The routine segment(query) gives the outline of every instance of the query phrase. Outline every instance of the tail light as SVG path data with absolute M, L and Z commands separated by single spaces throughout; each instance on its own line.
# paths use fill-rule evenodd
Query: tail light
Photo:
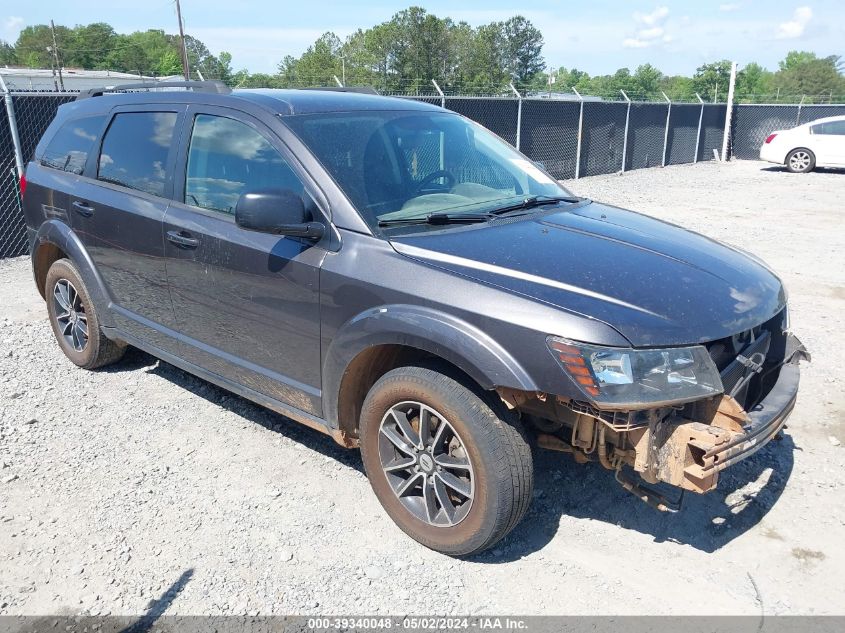
M 22 173 L 19 181 L 20 193 L 21 199 L 23 199 L 25 192 L 27 183 L 25 175 L 25 173 Z
M 768 144 L 772 142 L 777 135 L 776 133 L 771 133 L 765 140 L 765 144 Z

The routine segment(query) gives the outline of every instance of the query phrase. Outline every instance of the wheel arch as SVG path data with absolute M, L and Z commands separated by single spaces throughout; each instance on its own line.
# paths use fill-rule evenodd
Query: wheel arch
M 47 272 L 52 264 L 59 259 L 66 258 L 73 262 L 84 282 L 90 297 L 99 314 L 101 326 L 110 326 L 110 314 L 108 308 L 111 302 L 109 293 L 87 250 L 79 238 L 69 226 L 57 220 L 50 220 L 41 225 L 32 243 L 31 258 L 35 282 L 42 299 L 46 297 L 45 285 Z
M 430 308 L 408 305 L 376 307 L 357 316 L 340 329 L 331 343 L 324 362 L 324 417 L 332 427 L 338 428 L 350 437 L 356 437 L 361 407 L 369 389 L 383 375 L 395 367 L 433 360 L 447 364 L 466 376 L 483 390 L 505 387 L 526 391 L 537 391 L 536 385 L 518 361 L 486 333 L 465 321 Z

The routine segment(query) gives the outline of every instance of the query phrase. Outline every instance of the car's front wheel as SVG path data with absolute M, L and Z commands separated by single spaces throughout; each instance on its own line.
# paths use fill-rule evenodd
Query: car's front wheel
M 793 173 L 807 173 L 814 169 L 816 160 L 812 151 L 805 148 L 799 148 L 791 151 L 787 157 L 786 162 L 787 169 Z
M 403 367 L 387 372 L 371 389 L 364 403 L 361 419 L 361 451 L 366 472 L 377 497 L 389 515 L 405 533 L 426 546 L 449 555 L 467 555 L 488 548 L 510 532 L 527 511 L 533 488 L 533 468 L 530 448 L 518 420 L 494 399 L 435 369 L 420 367 Z

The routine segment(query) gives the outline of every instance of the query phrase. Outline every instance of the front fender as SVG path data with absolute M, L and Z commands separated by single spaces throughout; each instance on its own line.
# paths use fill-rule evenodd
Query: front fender
M 113 327 L 110 311 L 111 298 L 106 285 L 96 268 L 90 255 L 80 239 L 67 224 L 55 219 L 51 219 L 41 224 L 31 243 L 31 256 L 34 274 L 37 278 L 42 274 L 46 274 L 46 270 L 39 270 L 38 249 L 45 244 L 51 244 L 59 248 L 74 263 L 84 282 L 98 315 L 101 325 L 105 327 Z
M 466 373 L 483 388 L 506 387 L 527 391 L 536 391 L 537 387 L 523 367 L 497 342 L 479 328 L 453 316 L 430 308 L 412 305 L 388 305 L 370 309 L 356 316 L 338 330 L 326 354 L 323 373 L 325 418 L 332 424 L 336 424 L 338 417 L 338 401 L 342 379 L 346 369 L 356 356 L 370 347 L 391 344 L 408 346 L 430 353 L 451 363 Z

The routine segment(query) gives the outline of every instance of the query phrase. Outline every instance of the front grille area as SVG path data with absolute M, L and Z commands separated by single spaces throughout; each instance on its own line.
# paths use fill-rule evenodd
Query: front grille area
M 710 355 L 720 372 L 726 395 L 731 395 L 748 411 L 764 398 L 768 391 L 777 379 L 778 369 L 784 358 L 786 337 L 784 331 L 786 313 L 784 309 L 769 321 L 749 330 L 710 343 L 706 346 Z

